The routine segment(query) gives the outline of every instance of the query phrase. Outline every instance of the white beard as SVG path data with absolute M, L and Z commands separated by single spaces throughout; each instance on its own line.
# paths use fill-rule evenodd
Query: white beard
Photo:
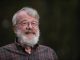
M 39 31 L 37 31 L 35 36 L 34 34 L 30 40 L 29 38 L 24 35 L 26 34 L 24 34 L 19 30 L 18 30 L 15 32 L 18 38 L 18 42 L 22 45 L 20 46 L 26 47 L 27 46 L 31 46 L 32 47 L 38 43 L 39 39 L 39 34 L 40 36 Z

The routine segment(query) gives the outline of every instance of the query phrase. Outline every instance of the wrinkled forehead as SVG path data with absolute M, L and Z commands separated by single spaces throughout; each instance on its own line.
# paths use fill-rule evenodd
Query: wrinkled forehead
M 21 11 L 17 13 L 17 15 L 16 19 L 19 21 L 24 19 L 25 18 L 35 20 L 37 20 L 35 17 L 31 16 L 28 14 L 26 13 L 28 12 L 22 11 Z
M 33 19 L 31 18 L 35 19 L 35 17 L 31 16 L 26 12 L 25 11 L 21 11 L 17 13 L 17 18 L 16 16 L 17 20 L 19 20 L 25 18 L 26 18 Z
M 23 18 L 27 16 L 27 12 L 23 11 L 21 11 L 17 13 L 17 19 Z

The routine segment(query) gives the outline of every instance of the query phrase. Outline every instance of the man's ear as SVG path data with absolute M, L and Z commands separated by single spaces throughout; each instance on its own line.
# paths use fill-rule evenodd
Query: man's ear
M 12 26 L 14 27 L 12 28 L 15 34 L 16 32 L 16 26 Z

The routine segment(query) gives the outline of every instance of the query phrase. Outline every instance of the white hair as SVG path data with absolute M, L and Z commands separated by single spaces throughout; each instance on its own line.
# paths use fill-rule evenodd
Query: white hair
M 17 21 L 17 17 L 16 19 L 18 13 L 22 12 L 20 11 L 25 11 L 26 13 L 27 14 L 34 17 L 38 20 L 39 20 L 39 16 L 38 12 L 34 9 L 29 7 L 23 7 L 23 8 L 16 12 L 13 16 L 12 20 L 13 26 L 16 25 Z

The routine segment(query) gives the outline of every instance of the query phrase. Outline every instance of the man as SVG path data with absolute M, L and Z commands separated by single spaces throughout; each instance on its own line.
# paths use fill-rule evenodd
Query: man
M 49 47 L 38 44 L 40 32 L 39 34 L 39 16 L 36 10 L 32 8 L 26 7 L 25 7 L 23 8 L 22 9 L 15 13 L 12 19 L 13 27 L 15 35 L 16 33 L 17 38 L 14 43 L 6 45 L 7 46 L 0 47 L 0 60 L 57 60 L 57 57 L 55 52 L 50 48 Z

